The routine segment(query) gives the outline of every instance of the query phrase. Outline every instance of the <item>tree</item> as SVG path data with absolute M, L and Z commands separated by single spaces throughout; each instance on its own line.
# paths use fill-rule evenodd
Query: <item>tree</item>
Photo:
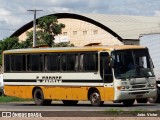
M 63 43 L 58 43 L 54 44 L 53 48 L 54 47 L 74 47 L 74 44 L 70 44 L 70 42 L 61 42 Z
M 53 47 L 54 45 L 54 37 L 59 34 L 61 34 L 62 30 L 65 26 L 64 24 L 60 23 L 58 23 L 58 21 L 56 17 L 54 16 L 46 16 L 38 19 L 37 28 L 39 29 L 36 34 L 37 45 L 48 45 L 49 47 Z M 33 31 L 27 33 L 27 39 L 25 40 L 29 40 L 33 41 Z
M 13 38 L 8 38 L 1 40 L 0 41 L 0 53 L 1 53 L 5 50 L 16 49 L 21 48 L 21 44 L 19 43 L 19 39 L 16 37 L 11 37 Z M 2 54 L 0 54 L 0 66 L 2 63 Z
M 0 41 L 0 51 L 3 52 L 4 50 L 8 50 L 13 49 L 21 48 L 20 45 L 18 37 L 10 37 L 12 38 L 7 38 Z

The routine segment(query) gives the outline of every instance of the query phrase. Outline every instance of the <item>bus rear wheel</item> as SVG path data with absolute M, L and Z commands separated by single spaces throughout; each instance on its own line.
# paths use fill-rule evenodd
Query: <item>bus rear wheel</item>
M 101 101 L 101 97 L 99 92 L 97 91 L 93 91 L 92 93 L 91 91 L 90 97 L 90 101 L 93 107 L 94 106 L 102 106 L 104 102 L 105 101 Z
M 42 90 L 41 89 L 37 89 L 34 91 L 33 98 L 34 100 L 36 105 L 40 106 L 41 105 L 50 105 L 52 101 L 53 100 L 48 100 L 44 99 L 44 95 Z
M 124 100 L 122 101 L 124 106 L 132 106 L 134 103 L 135 99 L 130 99 L 132 100 Z
M 63 104 L 68 106 L 72 106 L 77 104 L 78 102 L 78 100 L 62 100 Z

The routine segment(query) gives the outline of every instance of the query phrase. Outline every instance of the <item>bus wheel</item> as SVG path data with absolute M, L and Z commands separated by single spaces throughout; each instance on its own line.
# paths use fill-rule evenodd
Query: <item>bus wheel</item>
M 138 99 L 136 100 L 138 104 L 139 103 L 147 103 L 148 101 L 148 99 L 146 98 L 142 98 L 144 99 Z
M 101 97 L 98 91 L 93 91 L 90 95 L 90 101 L 93 107 L 94 106 L 102 106 L 104 102 L 105 101 L 101 101 Z
M 157 95 L 153 98 L 148 98 L 148 101 L 151 103 L 160 103 L 160 88 L 157 88 Z
M 124 100 L 122 101 L 124 106 L 132 106 L 133 105 L 135 100 L 133 99 L 129 100 Z
M 45 100 L 44 98 L 43 91 L 40 89 L 36 89 L 34 92 L 33 98 L 35 102 L 36 105 L 50 105 L 52 101 L 53 100 Z
M 77 104 L 78 102 L 78 100 L 62 100 L 63 104 L 69 106 L 73 106 Z
M 0 96 L 3 96 L 4 94 L 3 90 L 0 90 Z

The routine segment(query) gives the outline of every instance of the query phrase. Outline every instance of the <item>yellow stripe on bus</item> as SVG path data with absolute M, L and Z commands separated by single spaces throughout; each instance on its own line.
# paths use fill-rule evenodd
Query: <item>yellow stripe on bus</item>
M 42 89 L 45 99 L 60 100 L 88 100 L 88 91 L 90 87 L 76 87 L 70 86 L 66 87 L 60 86 L 38 86 L 38 87 Z M 37 86 L 18 86 L 5 85 L 4 87 L 5 91 L 5 95 L 18 97 L 23 98 L 27 98 L 31 99 L 33 98 L 32 95 L 33 88 Z M 114 88 L 112 87 L 94 87 L 97 88 L 101 96 L 101 100 L 104 101 L 113 101 L 114 99 Z

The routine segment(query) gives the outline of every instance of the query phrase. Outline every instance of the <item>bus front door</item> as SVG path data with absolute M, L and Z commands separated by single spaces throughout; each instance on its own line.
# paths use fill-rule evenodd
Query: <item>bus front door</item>
M 113 83 L 113 79 L 112 70 L 110 65 L 110 61 L 109 54 L 106 52 L 101 52 L 100 55 L 100 74 L 105 84 L 106 83 Z
M 104 101 L 109 101 L 107 100 L 112 101 L 114 100 L 114 93 L 113 78 L 112 69 L 110 65 L 110 58 L 108 53 L 106 52 L 101 52 L 100 55 L 100 73 L 102 80 L 103 78 L 104 86 Z

